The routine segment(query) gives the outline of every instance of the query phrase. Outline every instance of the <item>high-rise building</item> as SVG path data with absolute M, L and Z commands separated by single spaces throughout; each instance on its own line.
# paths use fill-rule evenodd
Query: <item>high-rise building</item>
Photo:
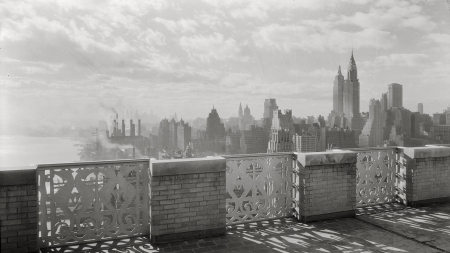
M 418 112 L 421 114 L 423 114 L 423 103 L 418 103 Z
M 241 103 L 240 102 L 238 113 L 238 117 L 241 118 L 243 116 L 243 112 Z
M 240 149 L 242 154 L 261 153 L 266 153 L 267 151 L 268 135 L 265 129 L 261 127 L 259 127 L 252 125 L 250 129 L 251 130 L 246 130 L 241 132 L 240 145 Z
M 389 145 L 402 146 L 410 146 L 410 139 L 412 135 L 412 129 L 411 125 L 412 121 L 412 112 L 402 107 L 394 107 L 386 111 L 384 127 L 385 128 L 384 139 L 389 141 Z
M 278 109 L 278 107 L 276 103 L 276 99 L 271 99 L 265 99 L 264 108 L 264 113 L 263 118 L 272 118 L 273 116 L 273 111 L 276 109 Z
M 177 127 L 177 148 L 184 151 L 187 147 L 191 141 L 191 128 L 188 123 L 186 123 L 181 119 Z
M 226 154 L 235 154 L 240 153 L 240 139 L 242 134 L 239 132 L 235 133 L 231 132 L 227 134 L 226 139 Z
M 167 119 L 163 119 L 160 123 L 160 125 L 158 131 L 158 141 L 159 147 L 169 147 L 170 145 L 169 134 L 170 136 L 169 129 L 169 122 Z
M 383 123 L 382 106 L 379 100 L 371 99 L 369 107 L 369 118 L 366 123 L 363 129 L 361 134 L 359 136 L 359 147 L 372 147 L 381 146 L 384 144 L 383 137 Z
M 308 152 L 316 152 L 318 149 L 318 136 L 316 135 L 310 135 L 305 133 L 304 135 L 300 135 L 296 134 L 293 136 L 294 150 L 297 152 L 303 152 L 301 153 Z
M 324 151 L 331 148 L 357 148 L 357 143 L 355 135 L 355 131 L 334 127 L 326 127 L 320 129 L 320 134 L 318 146 L 318 151 Z
M 344 77 L 341 72 L 341 68 L 339 64 L 338 72 L 336 76 L 335 77 L 333 89 L 333 111 L 337 114 L 342 114 L 343 112 L 343 94 L 344 82 Z
M 388 110 L 388 94 L 386 93 L 382 93 L 382 96 L 380 101 L 381 103 L 382 111 Z
M 293 151 L 293 146 L 292 137 L 295 133 L 295 129 L 293 120 L 292 115 L 292 110 L 285 110 L 284 114 L 279 110 L 275 109 L 273 113 L 272 125 L 271 127 L 269 139 L 267 153 L 282 152 L 288 152 Z
M 225 129 L 224 125 L 221 121 L 216 109 L 213 106 L 213 108 L 209 114 L 206 124 L 206 134 L 208 139 L 210 140 L 219 139 L 223 139 L 225 136 Z
M 271 129 L 271 133 L 269 139 L 267 151 L 267 153 L 284 152 L 289 152 L 293 151 L 293 145 L 292 136 L 290 131 L 286 129 Z
M 357 68 L 355 60 L 353 54 L 353 50 L 349 62 L 347 72 L 347 78 L 344 82 L 343 89 L 343 111 L 346 117 L 359 117 L 360 113 L 360 85 L 357 74 Z
M 446 144 L 450 144 L 450 125 L 439 125 L 435 126 L 432 126 L 431 129 L 431 138 L 432 138 L 434 142 L 439 143 Z
M 403 96 L 402 85 L 397 83 L 393 83 L 388 86 L 388 109 L 391 109 L 392 107 L 396 107 L 400 108 L 403 107 Z
M 178 146 L 178 141 L 177 137 L 178 129 L 177 131 L 178 124 L 173 117 L 172 119 L 169 123 L 169 148 L 176 149 Z

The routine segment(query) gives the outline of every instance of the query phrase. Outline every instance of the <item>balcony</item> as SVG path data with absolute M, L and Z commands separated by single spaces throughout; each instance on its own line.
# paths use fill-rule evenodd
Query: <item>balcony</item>
M 194 159 L 166 160 L 147 160 L 143 159 L 40 165 L 34 168 L 22 168 L 0 171 L 1 252 L 87 252 L 205 252 L 218 250 L 224 252 L 294 252 L 298 251 L 333 252 L 381 251 L 386 252 L 449 252 L 450 246 L 450 148 L 441 146 L 412 148 L 395 147 L 347 150 L 334 150 L 329 152 L 256 154 Z

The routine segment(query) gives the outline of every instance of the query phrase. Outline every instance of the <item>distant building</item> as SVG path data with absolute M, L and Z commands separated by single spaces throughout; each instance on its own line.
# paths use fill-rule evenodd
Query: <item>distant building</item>
M 379 100 L 371 99 L 369 107 L 369 118 L 366 123 L 363 129 L 361 134 L 359 136 L 359 147 L 370 147 L 383 146 L 384 143 L 383 138 L 383 114 L 381 102 Z
M 353 50 L 349 62 L 347 72 L 347 78 L 344 82 L 343 89 L 343 113 L 348 117 L 358 117 L 360 114 L 360 85 L 357 74 L 357 68 L 355 60 L 353 54 Z
M 423 114 L 423 103 L 418 103 L 418 112 L 421 114 Z
M 388 86 L 388 109 L 390 109 L 394 107 L 401 108 L 403 107 L 403 94 L 402 85 L 401 85 L 397 83 L 393 83 Z
M 238 113 L 238 117 L 241 118 L 243 116 L 243 112 L 241 103 L 240 102 Z
M 240 152 L 240 143 L 241 135 L 243 135 L 239 132 L 235 133 L 228 133 L 226 137 L 226 154 L 239 154 Z
M 206 124 L 206 134 L 208 139 L 211 140 L 220 139 L 224 139 L 225 135 L 225 129 L 224 125 L 221 121 L 216 109 L 214 107 L 209 114 Z
M 385 131 L 384 136 L 385 140 L 389 140 L 389 145 L 398 146 L 410 146 L 410 139 L 412 135 L 411 129 L 411 118 L 412 112 L 404 108 L 394 107 L 387 111 L 386 111 L 384 131 Z
M 316 135 L 307 135 L 309 134 L 301 135 L 296 134 L 293 136 L 294 150 L 297 152 L 302 152 L 300 153 L 309 152 L 314 152 L 318 151 L 318 136 Z
M 241 154 L 262 153 L 266 153 L 267 151 L 267 145 L 269 137 L 266 132 L 264 128 L 255 126 L 251 126 L 250 130 L 246 130 L 241 132 L 240 144 Z
M 432 140 L 436 143 L 446 144 L 450 144 L 450 125 L 440 125 L 438 126 L 432 126 L 431 129 L 431 136 Z
M 158 131 L 158 141 L 159 147 L 165 148 L 170 146 L 170 142 L 169 138 L 170 134 L 169 126 L 169 122 L 167 119 L 163 119 L 160 123 L 160 125 Z
M 433 114 L 433 125 L 436 126 L 442 125 L 446 125 L 446 114 L 444 113 L 437 113 Z
M 273 111 L 276 109 L 278 109 L 278 107 L 276 103 L 276 99 L 271 99 L 265 99 L 264 106 L 264 111 L 263 118 L 272 118 L 273 116 Z
M 383 111 L 388 110 L 388 93 L 382 93 L 382 96 L 380 101 L 381 105 L 382 112 Z
M 279 110 L 274 110 L 273 114 L 272 125 L 270 130 L 269 141 L 267 145 L 267 153 L 282 152 L 288 152 L 293 151 L 293 147 L 292 136 L 294 135 L 295 131 L 294 123 L 292 115 L 292 110 L 285 110 L 284 114 Z
M 177 127 L 177 147 L 180 151 L 181 150 L 185 151 L 191 141 L 191 128 L 188 123 L 186 123 L 181 119 Z
M 320 134 L 319 138 L 318 151 L 325 151 L 331 148 L 357 148 L 357 143 L 354 131 L 335 127 L 326 127 L 320 129 Z
M 344 86 L 345 80 L 344 82 L 344 77 L 341 72 L 341 68 L 339 64 L 338 72 L 336 76 L 335 77 L 333 89 L 333 111 L 337 114 L 342 114 L 343 112 L 343 98 Z
M 272 129 L 268 144 L 267 153 L 286 152 L 290 152 L 294 149 L 291 132 L 287 129 Z
M 168 147 L 172 149 L 176 149 L 178 146 L 178 137 L 177 139 L 178 129 L 177 131 L 178 124 L 173 117 L 172 119 L 169 123 L 169 145 Z

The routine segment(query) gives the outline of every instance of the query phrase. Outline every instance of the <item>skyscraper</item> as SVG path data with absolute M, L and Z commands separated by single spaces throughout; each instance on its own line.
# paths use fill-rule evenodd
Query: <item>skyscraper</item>
M 276 99 L 265 99 L 264 108 L 264 113 L 263 118 L 272 118 L 273 116 L 273 111 L 276 109 L 278 109 L 278 107 L 276 103 Z
M 359 136 L 359 147 L 369 147 L 382 146 L 384 142 L 383 141 L 383 123 L 382 106 L 379 100 L 371 99 L 369 107 L 369 118 L 366 123 L 363 129 L 361 134 Z
M 206 134 L 208 139 L 210 140 L 221 139 L 225 137 L 225 128 L 223 123 L 222 123 L 220 118 L 215 108 L 213 108 L 209 114 L 206 124 Z
M 418 112 L 421 114 L 423 114 L 423 103 L 418 103 Z
M 396 107 L 400 108 L 403 107 L 403 103 L 402 85 L 401 85 L 397 83 L 393 83 L 388 86 L 388 109 L 393 108 L 391 107 Z
M 240 119 L 243 115 L 243 112 L 241 102 L 239 106 L 238 116 Z
M 344 82 L 343 89 L 343 111 L 346 117 L 360 117 L 360 86 L 359 81 L 357 77 L 357 68 L 355 60 L 353 54 L 353 50 L 349 61 L 347 73 L 347 78 Z
M 335 77 L 333 89 L 333 108 L 334 112 L 338 114 L 342 114 L 343 112 L 343 92 L 344 82 L 344 77 L 341 72 L 341 68 L 339 64 L 338 73 Z
M 381 103 L 382 111 L 388 110 L 388 94 L 386 93 L 382 93 L 382 97 L 380 101 Z

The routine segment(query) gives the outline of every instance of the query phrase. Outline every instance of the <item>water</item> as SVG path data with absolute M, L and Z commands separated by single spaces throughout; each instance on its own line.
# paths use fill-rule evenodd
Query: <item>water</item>
M 39 164 L 56 163 L 75 162 L 80 160 L 80 156 L 78 154 L 81 149 L 82 140 L 78 140 L 69 138 L 51 137 L 39 137 L 17 136 L 0 136 L 0 169 L 8 169 L 8 167 L 26 166 L 30 165 Z

